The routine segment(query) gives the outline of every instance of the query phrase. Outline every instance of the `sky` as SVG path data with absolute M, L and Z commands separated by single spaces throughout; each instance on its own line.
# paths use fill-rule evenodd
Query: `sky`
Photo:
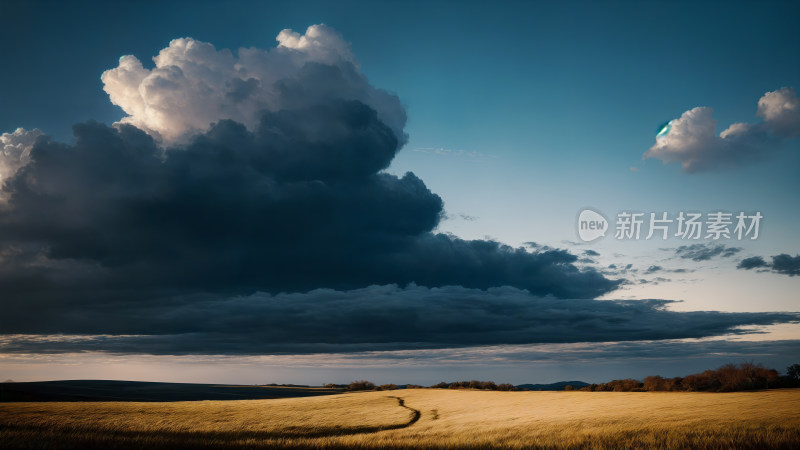
M 800 6 L 792 2 L 258 2 L 5 2 L 0 3 L 0 52 L 5 59 L 0 86 L 0 379 L 33 380 L 89 378 L 228 383 L 344 383 L 361 377 L 380 382 L 432 384 L 461 378 L 523 383 L 683 375 L 728 363 L 752 360 L 782 370 L 800 355 L 800 238 L 796 235 L 800 186 L 800 28 Z M 678 220 L 695 214 L 702 227 L 699 238 L 680 234 Z M 626 214 L 643 214 L 639 239 L 623 227 Z M 580 231 L 585 217 L 604 222 L 604 236 Z M 647 239 L 651 218 L 668 219 L 666 240 L 658 229 Z M 714 213 L 721 215 L 727 234 L 710 233 Z

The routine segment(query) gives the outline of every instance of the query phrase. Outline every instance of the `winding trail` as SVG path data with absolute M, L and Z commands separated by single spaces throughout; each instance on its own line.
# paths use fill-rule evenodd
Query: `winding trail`
M 394 396 L 389 396 L 389 398 L 393 398 L 397 399 L 400 406 L 409 410 L 413 413 L 412 417 L 410 421 L 404 424 L 398 425 L 390 429 L 396 429 L 409 427 L 415 423 L 419 420 L 421 416 L 421 412 L 418 410 L 405 405 L 405 402 L 403 398 Z

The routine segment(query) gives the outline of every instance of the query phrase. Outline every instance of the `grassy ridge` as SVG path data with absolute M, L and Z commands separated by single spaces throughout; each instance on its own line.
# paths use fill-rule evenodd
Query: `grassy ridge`
M 498 392 L 438 390 L 427 389 L 349 394 L 319 397 L 270 400 L 151 403 L 114 402 L 92 403 L 0 403 L 0 443 L 13 448 L 122 448 L 212 447 L 235 448 L 284 447 L 429 447 L 458 448 L 496 446 L 519 447 L 604 448 L 636 447 L 701 448 L 800 448 L 800 389 L 737 393 L 722 393 Z
M 258 386 L 178 383 L 141 382 L 106 380 L 67 380 L 63 381 L 33 382 L 0 383 L 0 402 L 59 401 L 153 401 L 158 402 L 204 400 L 238 400 L 267 399 L 335 394 L 341 393 L 343 389 L 300 386 L 278 386 L 274 385 Z

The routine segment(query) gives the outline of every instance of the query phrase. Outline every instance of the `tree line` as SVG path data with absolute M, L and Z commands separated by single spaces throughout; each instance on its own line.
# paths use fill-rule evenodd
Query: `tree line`
M 577 389 L 567 384 L 564 390 L 629 392 L 668 391 L 728 392 L 749 390 L 794 387 L 800 387 L 800 364 L 794 364 L 788 367 L 785 375 L 781 375 L 777 370 L 767 368 L 760 364 L 747 362 L 739 364 L 726 364 L 714 370 L 709 370 L 683 377 L 666 378 L 656 375 L 646 377 L 643 381 L 630 378 L 610 381 L 606 383 L 594 384 Z M 492 381 L 472 381 L 441 382 L 427 387 L 437 389 L 467 389 L 497 391 L 516 391 L 523 390 L 509 383 L 496 383 Z M 330 388 L 340 388 L 350 391 L 394 390 L 400 388 L 394 384 L 377 385 L 369 381 L 359 380 L 346 385 L 324 384 Z M 403 387 L 409 389 L 425 387 L 420 385 L 409 384 Z
M 795 364 L 787 368 L 786 375 L 781 376 L 777 370 L 767 368 L 760 364 L 748 362 L 739 364 L 726 364 L 714 370 L 707 370 L 702 372 L 681 377 L 667 378 L 656 375 L 646 377 L 642 382 L 632 379 L 613 380 L 607 383 L 594 384 L 578 389 L 584 391 L 613 391 L 617 392 L 676 391 L 727 392 L 800 386 L 800 364 Z
M 503 391 L 520 390 L 510 383 L 505 383 L 497 384 L 492 381 L 481 381 L 473 380 L 471 381 L 461 381 L 449 383 L 441 382 L 427 388 L 454 389 L 467 389 L 488 390 Z M 375 391 L 399 389 L 398 385 L 392 384 L 377 385 L 369 381 L 363 380 L 358 380 L 345 385 L 324 384 L 323 387 L 334 388 L 343 388 L 348 391 Z M 419 385 L 410 384 L 402 387 L 408 389 L 420 389 L 426 387 Z

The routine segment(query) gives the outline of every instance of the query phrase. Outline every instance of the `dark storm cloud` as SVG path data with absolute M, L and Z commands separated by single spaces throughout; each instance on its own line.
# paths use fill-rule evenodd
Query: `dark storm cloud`
M 345 291 L 322 289 L 304 293 L 271 295 L 264 293 L 223 298 L 205 294 L 190 298 L 164 297 L 157 306 L 132 302 L 109 311 L 105 303 L 85 304 L 80 314 L 70 317 L 68 330 L 73 336 L 7 336 L 1 340 L 0 352 L 65 352 L 83 350 L 97 350 L 125 353 L 182 354 L 202 353 L 247 354 L 340 352 L 433 348 L 450 348 L 476 345 L 626 341 L 695 338 L 730 333 L 745 333 L 740 327 L 798 321 L 800 317 L 797 313 L 757 313 L 677 312 L 666 309 L 671 300 L 607 301 L 537 297 L 525 291 L 510 287 L 481 290 L 454 286 L 431 288 L 413 285 L 403 288 L 392 284 Z M 55 307 L 42 313 L 35 330 L 42 335 L 65 329 L 57 324 L 71 309 Z M 2 326 L 11 332 L 30 330 L 32 326 L 13 321 Z
M 740 252 L 742 249 L 738 247 L 729 247 L 722 244 L 706 244 L 698 243 L 696 244 L 680 246 L 674 250 L 675 255 L 683 259 L 690 259 L 694 261 L 706 261 L 718 256 L 725 258 L 730 257 Z
M 332 101 L 309 107 L 264 114 L 255 133 L 232 121 L 221 121 L 186 146 L 169 148 L 164 153 L 147 134 L 129 125 L 112 128 L 94 123 L 76 125 L 74 146 L 41 139 L 31 152 L 31 161 L 2 187 L 10 205 L 0 213 L 0 244 L 2 248 L 0 287 L 5 294 L 6 319 L 32 307 L 46 309 L 62 303 L 74 304 L 79 315 L 81 302 L 102 298 L 111 306 L 117 301 L 149 302 L 165 291 L 189 294 L 199 292 L 234 293 L 300 291 L 322 288 L 351 289 L 373 284 L 416 283 L 428 286 L 458 285 L 475 288 L 512 285 L 543 296 L 590 298 L 611 291 L 619 285 L 591 268 L 577 269 L 575 255 L 561 249 L 522 250 L 485 240 L 469 241 L 431 232 L 440 220 L 444 202 L 411 172 L 399 177 L 379 172 L 390 163 L 399 144 L 396 135 L 378 119 L 374 110 L 357 101 Z
M 791 276 L 800 275 L 800 254 L 793 256 L 786 254 L 773 255 L 771 263 L 766 262 L 764 258 L 760 256 L 751 257 L 743 259 L 737 266 L 738 269 L 746 269 L 746 270 L 763 268 L 771 271 L 777 273 Z
M 326 26 L 312 26 L 304 37 L 287 29 L 278 36 L 279 46 L 269 51 L 241 48 L 237 54 L 189 38 L 175 39 L 154 60 L 156 67 L 150 70 L 129 54 L 101 77 L 109 97 L 129 115 L 112 128 L 95 122 L 74 125 L 75 144 L 64 144 L 25 130 L 13 135 L 16 152 L 0 152 L 0 290 L 3 296 L 0 333 L 137 334 L 139 339 L 94 337 L 81 345 L 116 342 L 122 352 L 131 341 L 144 352 L 263 351 L 299 347 L 325 351 L 326 345 L 386 347 L 393 340 L 435 345 L 510 339 L 467 307 L 460 323 L 478 333 L 462 340 L 433 322 L 415 326 L 420 336 L 411 340 L 401 329 L 408 316 L 436 310 L 456 318 L 461 298 L 429 295 L 425 307 L 403 293 L 376 303 L 370 291 L 348 291 L 374 285 L 456 286 L 482 290 L 504 285 L 524 289 L 528 297 L 592 298 L 615 290 L 623 281 L 610 279 L 591 267 L 579 268 L 577 255 L 551 247 L 513 248 L 491 240 L 466 240 L 433 231 L 445 215 L 442 200 L 411 172 L 400 177 L 383 173 L 405 141 L 405 111 L 397 97 L 368 84 L 346 42 Z M 503 315 L 507 305 L 495 295 L 488 295 Z

